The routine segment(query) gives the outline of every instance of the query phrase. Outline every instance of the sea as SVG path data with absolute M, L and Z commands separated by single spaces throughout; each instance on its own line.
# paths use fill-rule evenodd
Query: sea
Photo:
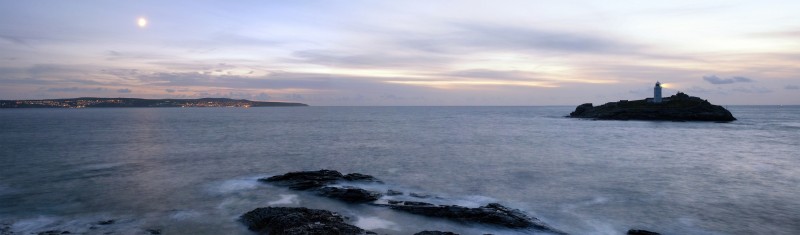
M 0 109 L 0 234 L 34 234 L 47 231 L 67 231 L 73 234 L 254 234 L 238 221 L 239 216 L 253 209 L 266 206 L 303 207 L 335 211 L 348 218 L 347 222 L 381 234 L 411 234 L 425 230 L 449 231 L 464 234 L 537 234 L 533 231 L 523 231 L 420 216 L 364 204 L 349 204 L 260 182 L 256 179 L 296 171 L 329 169 L 347 173 L 369 174 L 384 181 L 368 187 L 417 193 L 438 204 L 475 207 L 495 202 L 521 211 L 569 234 L 624 234 L 630 229 L 642 229 L 667 234 L 800 234 L 800 106 L 727 106 L 738 120 L 733 122 L 605 121 L 565 118 L 575 107 L 561 106 L 535 107 L 285 107 L 241 108 L 105 108 L 83 109 Z

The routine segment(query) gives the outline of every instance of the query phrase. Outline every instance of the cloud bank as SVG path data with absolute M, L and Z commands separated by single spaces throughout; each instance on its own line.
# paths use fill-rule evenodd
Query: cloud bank
M 744 83 L 754 82 L 753 81 L 753 80 L 749 78 L 739 76 L 735 76 L 730 78 L 720 78 L 715 75 L 712 75 L 708 76 L 704 76 L 703 79 L 709 83 L 718 85 L 723 84 Z

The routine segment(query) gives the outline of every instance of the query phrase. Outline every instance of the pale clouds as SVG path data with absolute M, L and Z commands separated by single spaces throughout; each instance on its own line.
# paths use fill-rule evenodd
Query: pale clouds
M 42 96 L 125 95 L 150 98 L 216 96 L 304 101 L 314 105 L 527 105 L 565 104 L 639 98 L 657 80 L 672 85 L 674 90 L 694 90 L 712 95 L 717 103 L 748 101 L 758 103 L 789 102 L 800 99 L 796 86 L 798 82 L 800 46 L 797 42 L 798 22 L 780 19 L 794 18 L 797 1 L 734 2 L 726 1 L 611 2 L 583 1 L 467 1 L 277 1 L 216 3 L 188 1 L 91 1 L 53 2 L 8 1 L 0 4 L 0 99 Z M 139 28 L 134 22 L 139 17 L 148 17 L 149 27 Z

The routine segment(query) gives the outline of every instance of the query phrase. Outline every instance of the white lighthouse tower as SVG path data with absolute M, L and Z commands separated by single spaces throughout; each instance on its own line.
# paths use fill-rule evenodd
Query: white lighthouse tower
M 662 88 L 660 82 L 657 81 L 656 85 L 655 83 L 654 92 L 653 103 L 661 103 L 662 101 Z

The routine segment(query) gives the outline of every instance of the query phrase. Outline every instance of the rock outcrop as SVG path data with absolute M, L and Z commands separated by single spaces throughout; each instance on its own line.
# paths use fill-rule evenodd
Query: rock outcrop
M 515 229 L 531 229 L 558 234 L 565 234 L 549 226 L 543 222 L 535 218 L 530 217 L 523 212 L 519 210 L 509 208 L 497 203 L 492 203 L 476 208 L 471 208 L 455 205 L 437 205 L 423 202 L 405 201 L 395 201 L 391 200 L 386 204 L 373 204 L 386 207 L 393 209 L 421 215 L 448 219 L 464 223 L 478 223 L 498 226 Z
M 427 231 L 423 231 L 413 234 L 416 235 L 460 235 L 452 232 L 434 231 L 429 231 L 425 230 Z
M 384 194 L 351 186 L 338 186 L 334 184 L 345 182 L 381 183 L 381 181 L 372 176 L 357 173 L 353 173 L 345 175 L 337 171 L 331 170 L 292 172 L 258 180 L 260 181 L 297 190 L 313 192 L 318 195 L 350 203 L 368 203 L 372 205 L 390 208 L 396 210 L 426 216 L 447 219 L 463 223 L 477 223 L 513 229 L 534 230 L 556 234 L 565 234 L 560 231 L 550 227 L 540 220 L 531 217 L 519 210 L 508 208 L 496 203 L 491 203 L 481 207 L 471 208 L 454 205 L 436 205 L 431 203 L 415 201 L 379 200 Z M 428 194 L 416 193 L 405 193 L 394 190 L 388 190 L 386 194 L 392 196 L 408 195 L 415 198 L 424 199 L 434 197 Z M 254 230 L 261 230 L 257 226 Z
M 630 235 L 660 235 L 660 233 L 645 230 L 641 230 L 631 229 L 625 234 Z
M 728 110 L 721 106 L 712 104 L 707 101 L 697 97 L 692 97 L 680 92 L 675 95 L 663 99 L 662 103 L 653 103 L 647 100 L 642 100 L 611 102 L 598 106 L 594 106 L 590 103 L 580 105 L 568 116 L 575 118 L 587 118 L 605 120 L 657 120 L 680 121 L 705 121 L 728 122 L 736 120 Z
M 282 207 L 265 207 L 256 209 L 246 213 L 240 217 L 240 221 L 247 226 L 251 230 L 260 234 L 279 235 L 331 234 L 354 235 L 357 234 L 375 234 L 366 231 L 358 227 L 345 223 L 345 217 L 330 211 L 304 208 Z
M 374 201 L 378 199 L 382 196 L 380 193 L 359 188 L 346 186 L 347 187 L 324 187 L 316 190 L 317 194 L 330 198 L 336 199 L 347 202 L 354 203 L 358 203 L 369 202 Z
M 318 171 L 310 171 L 292 172 L 280 175 L 259 179 L 259 181 L 273 184 L 281 186 L 285 186 L 295 190 L 303 190 L 316 189 L 342 181 L 359 182 L 381 182 L 370 175 L 355 173 L 344 175 L 337 171 L 333 170 L 327 170 L 323 169 Z
M 295 190 L 308 191 L 313 191 L 318 195 L 351 203 L 361 203 L 374 201 L 382 197 L 381 193 L 350 186 L 334 187 L 330 185 L 340 182 L 366 182 L 381 183 L 375 177 L 358 173 L 353 173 L 344 175 L 336 170 L 324 170 L 314 171 L 291 172 L 286 174 L 259 179 L 259 181 L 287 187 Z

